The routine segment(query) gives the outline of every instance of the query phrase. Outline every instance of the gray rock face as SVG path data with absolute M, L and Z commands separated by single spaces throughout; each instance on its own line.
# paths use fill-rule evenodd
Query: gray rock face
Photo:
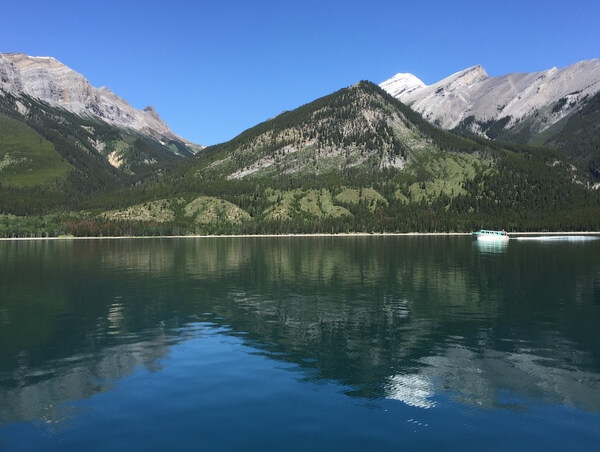
M 187 142 L 173 133 L 165 122 L 161 120 L 154 108 L 148 107 L 139 111 L 106 87 L 94 88 L 85 77 L 51 57 L 33 57 L 18 53 L 0 54 L 0 90 L 16 95 L 25 94 L 81 116 L 92 116 L 118 126 L 132 129 L 158 139 L 173 138 Z
M 530 73 L 515 73 L 491 78 L 481 66 L 475 66 L 456 73 L 432 85 L 419 84 L 420 80 L 410 74 L 399 74 L 379 85 L 385 90 L 423 115 L 426 119 L 446 129 L 452 129 L 462 124 L 468 118 L 473 116 L 476 121 L 471 124 L 472 132 L 481 132 L 477 123 L 505 119 L 504 129 L 510 129 L 526 119 L 531 122 L 533 131 L 540 132 L 580 109 L 585 99 L 600 91 L 600 62 L 596 59 L 577 63 L 561 69 L 553 68 L 546 71 Z

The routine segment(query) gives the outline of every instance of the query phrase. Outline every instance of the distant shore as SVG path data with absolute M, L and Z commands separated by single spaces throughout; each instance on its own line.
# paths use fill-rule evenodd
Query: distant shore
M 281 238 L 304 237 L 367 237 L 416 236 L 470 236 L 473 232 L 439 232 L 427 233 L 419 232 L 397 233 L 371 233 L 358 232 L 354 233 L 336 233 L 332 234 L 324 233 L 316 233 L 298 234 L 294 233 L 286 234 L 246 234 L 214 235 L 175 235 L 153 236 L 85 236 L 81 237 L 73 236 L 43 237 L 30 237 L 0 238 L 0 241 L 30 241 L 53 240 L 108 240 L 131 239 L 180 239 L 203 238 Z M 509 236 L 540 236 L 550 235 L 554 236 L 563 235 L 600 235 L 600 231 L 565 231 L 555 232 L 539 231 L 537 232 L 508 232 Z

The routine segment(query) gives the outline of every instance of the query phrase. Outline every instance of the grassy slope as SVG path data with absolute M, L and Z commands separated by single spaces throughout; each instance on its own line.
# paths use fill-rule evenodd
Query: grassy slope
M 323 188 L 319 190 L 315 189 L 310 189 L 306 190 L 298 189 L 286 191 L 276 190 L 267 190 L 269 206 L 262 214 L 265 219 L 270 220 L 290 220 L 295 217 L 303 217 L 312 219 L 331 218 L 338 218 L 344 216 L 352 216 L 351 212 L 343 207 L 336 205 L 331 193 L 328 189 Z
M 191 218 L 196 224 L 203 224 L 220 223 L 218 222 L 237 224 L 250 220 L 250 215 L 239 207 L 225 200 L 207 196 L 200 196 L 195 199 L 185 206 L 184 210 L 186 218 Z
M 10 118 L 0 116 L 0 182 L 4 185 L 19 187 L 30 187 L 45 184 L 57 180 L 64 180 L 72 168 L 61 157 L 52 144 L 29 126 Z

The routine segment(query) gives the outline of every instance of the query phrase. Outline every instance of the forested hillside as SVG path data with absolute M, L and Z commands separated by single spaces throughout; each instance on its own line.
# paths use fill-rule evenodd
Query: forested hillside
M 581 166 L 583 170 L 588 172 L 593 184 L 600 184 L 600 93 L 587 100 L 581 110 L 557 125 L 558 127 L 542 138 L 544 145 L 559 149 L 568 157 Z
M 97 135 L 101 125 L 80 124 L 81 118 L 68 118 L 62 130 L 54 123 L 48 127 L 47 111 L 43 113 L 31 106 L 30 124 L 37 124 L 35 132 L 54 145 L 56 151 L 70 168 L 68 173 L 37 187 L 3 185 L 2 196 L 19 193 L 20 198 L 2 199 L 3 215 L 0 219 L 0 235 L 125 235 L 253 233 L 468 231 L 482 227 L 515 230 L 600 230 L 600 199 L 598 191 L 591 189 L 578 169 L 570 164 L 566 151 L 516 145 L 506 145 L 477 137 L 467 138 L 438 128 L 370 82 L 361 82 L 251 128 L 229 142 L 207 148 L 193 158 L 163 157 L 152 143 L 135 136 L 133 143 L 147 154 L 156 150 L 156 163 L 149 165 L 132 158 L 130 173 L 119 171 L 91 152 L 75 153 L 79 143 L 90 140 L 86 127 L 93 127 Z M 65 187 L 79 187 L 76 197 L 65 199 Z M 131 139 L 106 132 L 106 142 Z M 53 193 L 55 203 L 45 203 L 46 193 Z M 47 138 L 62 133 L 62 141 Z
M 579 180 L 584 183 L 592 185 L 600 183 L 600 93 L 586 98 L 581 102 L 581 108 L 565 117 L 540 133 L 531 128 L 535 118 L 530 118 L 509 129 L 503 129 L 510 118 L 506 117 L 496 121 L 479 122 L 477 127 L 489 137 L 500 142 L 509 143 L 516 145 L 531 145 L 558 150 L 561 157 L 577 168 Z M 469 117 L 454 131 L 465 136 L 472 137 L 471 123 L 475 121 L 474 117 Z M 567 98 L 561 98 L 553 106 L 551 110 L 560 111 L 568 100 Z
M 78 201 L 118 188 L 130 186 L 142 180 L 158 177 L 169 167 L 183 156 L 192 156 L 192 152 L 182 142 L 174 141 L 163 144 L 149 137 L 128 129 L 123 129 L 93 118 L 84 118 L 26 96 L 17 97 L 4 92 L 0 97 L 0 206 L 2 211 L 22 215 L 45 213 L 50 211 L 76 208 Z

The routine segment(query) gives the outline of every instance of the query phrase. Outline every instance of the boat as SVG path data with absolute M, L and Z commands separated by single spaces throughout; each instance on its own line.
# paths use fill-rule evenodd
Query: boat
M 508 241 L 509 237 L 505 230 L 500 231 L 496 230 L 488 230 L 482 229 L 478 231 L 472 233 L 475 240 L 482 241 L 494 241 L 492 242 L 501 241 Z

